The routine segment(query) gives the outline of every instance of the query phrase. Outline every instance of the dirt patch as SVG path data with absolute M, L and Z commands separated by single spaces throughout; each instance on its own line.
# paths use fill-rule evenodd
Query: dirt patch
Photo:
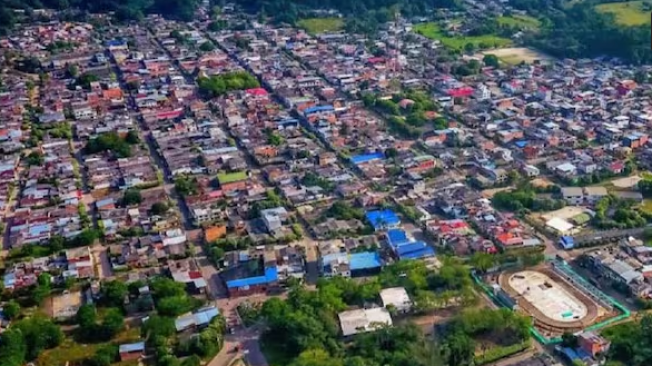
M 541 187 L 543 188 L 554 185 L 554 183 L 548 179 L 544 177 L 538 177 L 540 178 L 536 178 L 531 181 L 531 184 L 536 187 Z
M 631 176 L 629 177 L 615 179 L 610 182 L 614 187 L 619 188 L 631 188 L 635 187 L 642 178 L 639 176 Z
M 554 59 L 552 57 L 534 49 L 523 47 L 510 47 L 508 48 L 502 48 L 486 51 L 481 54 L 483 56 L 487 54 L 494 54 L 502 61 L 509 64 L 517 64 L 521 62 L 532 63 L 537 60 L 544 61 L 550 61 Z
M 587 211 L 586 209 L 576 206 L 567 206 L 558 210 L 549 212 L 540 216 L 546 221 L 556 217 L 561 219 L 568 220 Z
M 69 318 L 76 315 L 77 311 L 82 304 L 82 295 L 80 291 L 73 291 L 75 292 L 65 293 L 61 295 L 51 297 L 48 302 L 50 306 L 46 306 L 46 308 L 49 312 L 50 316 L 57 319 L 62 319 Z
M 490 199 L 497 193 L 503 191 L 511 190 L 514 188 L 510 186 L 511 187 L 506 187 L 491 189 L 487 189 L 482 191 L 482 196 L 485 198 Z

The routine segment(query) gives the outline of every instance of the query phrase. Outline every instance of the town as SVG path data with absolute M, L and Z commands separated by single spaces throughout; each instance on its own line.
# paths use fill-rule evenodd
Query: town
M 189 23 L 150 13 L 139 21 L 116 22 L 109 13 L 85 14 L 84 19 L 66 17 L 54 10 L 38 10 L 39 21 L 25 22 L 0 39 L 0 211 L 2 298 L 0 317 L 0 365 L 158 366 L 397 365 L 463 366 L 645 365 L 652 357 L 634 361 L 634 354 L 651 345 L 644 340 L 652 306 L 652 146 L 649 135 L 652 120 L 652 66 L 634 66 L 614 57 L 560 59 L 516 43 L 536 22 L 527 13 L 495 0 L 484 3 L 468 0 L 465 12 L 441 11 L 438 15 L 408 18 L 396 14 L 378 25 L 376 34 L 345 31 L 338 11 L 317 12 L 294 27 L 247 13 L 237 4 L 201 4 Z M 482 16 L 494 11 L 519 24 L 512 37 L 465 36 L 471 25 L 460 17 Z

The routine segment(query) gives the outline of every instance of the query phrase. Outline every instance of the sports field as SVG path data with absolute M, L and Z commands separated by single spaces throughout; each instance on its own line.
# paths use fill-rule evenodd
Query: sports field
M 597 11 L 604 13 L 610 13 L 614 15 L 617 23 L 626 26 L 637 26 L 647 24 L 651 22 L 650 13 L 652 9 L 652 1 L 647 0 L 645 1 L 637 1 L 621 2 L 600 4 L 596 6 Z

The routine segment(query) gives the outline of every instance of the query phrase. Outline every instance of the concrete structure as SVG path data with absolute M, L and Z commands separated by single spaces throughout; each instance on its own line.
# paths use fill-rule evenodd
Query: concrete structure
M 586 317 L 588 312 L 587 308 L 581 301 L 577 299 L 565 289 L 546 275 L 540 272 L 530 271 L 521 271 L 510 276 L 509 281 L 510 286 L 520 294 L 523 298 L 534 306 L 544 315 L 549 318 L 559 322 L 571 322 Z
M 386 308 L 391 305 L 400 313 L 405 313 L 411 310 L 412 304 L 411 300 L 406 290 L 402 287 L 396 287 L 384 289 L 380 291 L 380 296 L 383 306 Z
M 349 336 L 374 330 L 385 325 L 392 326 L 393 324 L 389 311 L 385 308 L 379 307 L 380 308 L 364 309 L 360 309 L 345 311 L 339 314 L 338 315 L 343 336 Z

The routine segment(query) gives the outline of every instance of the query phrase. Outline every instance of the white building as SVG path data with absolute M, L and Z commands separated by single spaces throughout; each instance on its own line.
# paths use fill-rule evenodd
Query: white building
M 338 314 L 343 335 L 344 337 L 375 330 L 384 326 L 392 326 L 393 324 L 389 311 L 383 307 L 367 309 L 359 309 L 347 311 Z
M 386 309 L 390 305 L 394 307 L 398 312 L 403 313 L 410 311 L 412 304 L 411 300 L 405 288 L 401 287 L 390 288 L 384 289 L 380 291 L 380 297 L 383 305 Z

